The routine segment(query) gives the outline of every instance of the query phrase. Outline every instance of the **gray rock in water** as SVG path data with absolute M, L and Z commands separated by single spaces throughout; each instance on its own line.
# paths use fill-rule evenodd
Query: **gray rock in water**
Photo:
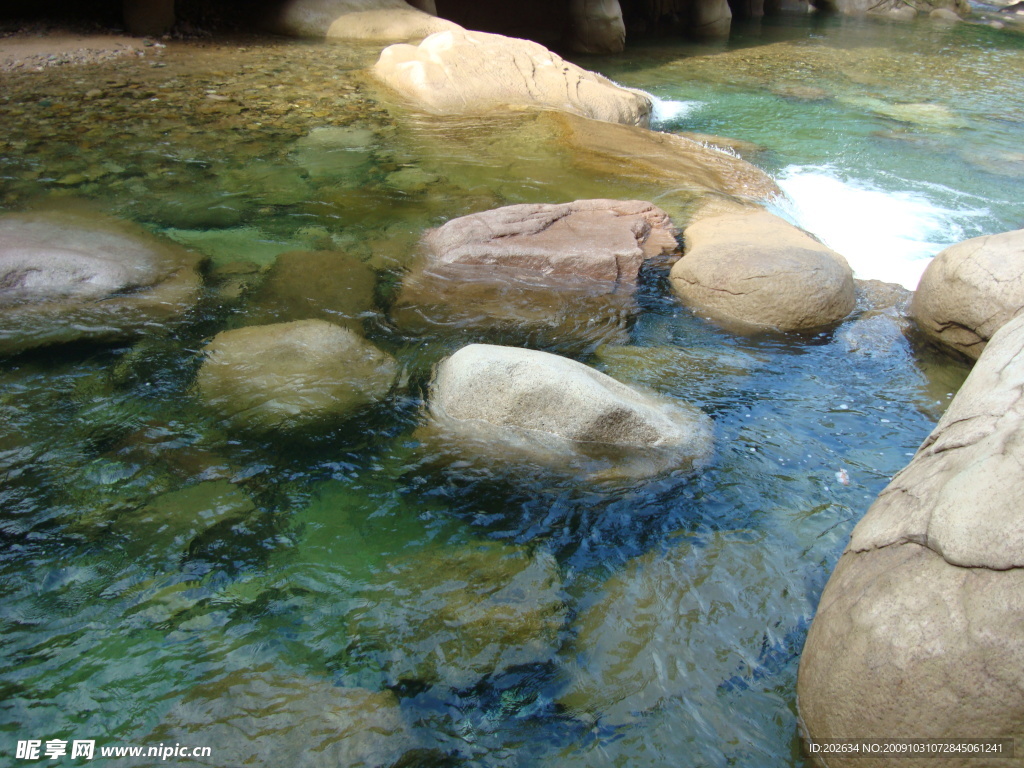
M 710 457 L 713 447 L 711 420 L 697 409 L 626 385 L 581 363 L 544 352 L 474 343 L 458 351 L 439 366 L 431 388 L 430 407 L 431 424 L 420 434 L 440 448 L 472 460 L 491 461 L 496 468 L 520 462 L 541 464 L 561 472 L 580 473 L 596 478 L 640 477 L 703 465 Z
M 764 211 L 704 217 L 685 229 L 686 253 L 672 268 L 671 279 L 673 287 L 685 303 L 719 323 L 739 329 L 768 329 L 803 332 L 836 325 L 855 308 L 855 291 L 852 271 L 844 258 L 792 225 Z
M 846 738 L 912 739 L 1017 736 L 1024 733 L 1024 521 L 1024 477 L 1019 469 L 1024 461 L 1024 399 L 1024 318 L 1015 318 L 996 332 L 944 416 L 910 462 L 880 495 L 856 528 L 823 594 L 802 655 L 798 682 L 799 710 L 808 736 L 815 739 Z M 829 766 L 889 766 L 888 759 L 829 760 Z
M 928 266 L 920 281 L 911 306 L 912 317 L 926 336 L 943 347 L 976 360 L 994 333 L 1024 308 L 1024 229 L 1014 231 L 971 239 L 949 247 L 938 254 Z
M 400 368 L 394 359 L 352 331 L 322 320 L 314 319 L 260 326 L 251 326 L 219 333 L 205 348 L 206 357 L 197 377 L 197 390 L 208 405 L 235 426 L 257 429 L 293 429 L 337 420 L 384 398 L 395 382 Z
M 129 224 L 99 215 L 63 212 L 14 213 L 0 217 L 0 353 L 12 353 L 40 346 L 83 339 L 102 341 L 132 337 L 159 325 L 177 321 L 197 301 L 202 280 L 196 270 L 201 258 Z

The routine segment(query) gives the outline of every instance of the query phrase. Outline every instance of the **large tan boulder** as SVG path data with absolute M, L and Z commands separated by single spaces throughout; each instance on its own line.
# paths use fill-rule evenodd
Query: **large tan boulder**
M 571 64 L 541 45 L 530 41 L 479 32 L 456 30 L 431 35 L 418 45 L 391 45 L 383 51 L 372 71 L 379 79 L 418 108 L 431 113 L 447 115 L 475 114 L 511 109 L 553 109 L 611 122 L 644 126 L 649 124 L 652 107 L 651 99 L 642 92 L 621 87 L 604 77 Z
M 685 470 L 702 465 L 709 459 L 713 448 L 711 420 L 696 408 L 626 385 L 574 360 L 535 350 L 479 344 L 464 347 L 439 365 L 432 383 L 429 400 L 430 431 L 440 436 L 436 443 L 470 461 L 482 460 L 500 466 L 531 464 L 600 479 L 651 475 L 670 470 Z
M 449 30 L 461 30 L 460 26 L 415 8 L 403 0 L 287 0 L 276 6 L 272 16 L 265 21 L 272 31 L 290 36 L 316 38 L 362 40 L 397 41 L 420 40 L 434 33 Z
M 202 258 L 128 223 L 93 213 L 58 211 L 0 215 L 0 354 L 9 354 L 36 347 L 79 340 L 106 341 L 133 337 L 180 320 L 198 299 L 203 282 L 197 270 Z
M 978 358 L 995 332 L 1024 308 L 1024 229 L 976 238 L 959 243 L 940 252 L 927 267 L 917 288 L 911 308 L 912 317 L 926 336 L 943 346 L 974 359 Z
M 256 430 L 292 429 L 335 421 L 384 398 L 395 382 L 400 368 L 394 359 L 352 331 L 319 319 L 311 319 L 268 325 L 244 327 L 218 333 L 205 348 L 205 359 L 197 376 L 197 390 L 208 406 L 232 425 Z
M 673 288 L 686 304 L 717 322 L 738 328 L 759 328 L 798 332 L 809 331 L 837 324 L 854 309 L 855 291 L 852 271 L 844 258 L 796 227 L 765 211 L 743 211 L 700 219 L 685 229 L 686 252 L 673 268 L 670 276 Z
M 426 333 L 456 326 L 477 331 L 533 334 L 552 343 L 607 341 L 622 335 L 624 318 L 633 310 L 632 296 L 643 261 L 675 252 L 677 232 L 666 213 L 648 202 L 597 199 L 561 204 L 528 204 L 508 206 L 454 219 L 423 236 L 421 263 L 410 272 L 391 311 L 391 319 L 404 330 Z
M 880 495 L 856 528 L 823 594 L 803 651 L 798 680 L 799 711 L 807 734 L 814 739 L 847 738 L 898 739 L 1024 737 L 1024 514 L 1024 475 L 1019 471 L 1024 458 L 1024 318 L 1015 318 L 996 333 L 944 416 L 910 462 Z M 828 766 L 868 768 L 891 765 L 888 759 L 829 757 Z M 1004 763 L 951 756 L 921 764 L 951 766 Z

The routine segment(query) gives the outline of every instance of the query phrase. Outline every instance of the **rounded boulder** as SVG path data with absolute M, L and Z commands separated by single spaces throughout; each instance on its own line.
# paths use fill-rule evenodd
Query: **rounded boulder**
M 1024 229 L 999 234 L 971 239 L 954 245 L 940 252 L 927 267 L 920 281 L 911 306 L 911 315 L 926 336 L 941 346 L 977 360 L 992 335 L 1024 307 Z
M 493 458 L 505 465 L 516 461 L 584 473 L 596 479 L 643 476 L 674 469 L 689 469 L 706 463 L 713 451 L 712 422 L 699 409 L 629 386 L 576 361 L 541 351 L 474 343 L 461 349 L 439 365 L 431 388 L 430 413 L 435 426 L 449 438 L 448 446 L 468 458 Z
M 805 332 L 836 325 L 855 308 L 855 288 L 852 270 L 844 258 L 796 227 L 765 211 L 733 213 L 701 219 L 684 230 L 685 254 L 672 268 L 670 276 L 673 288 L 686 304 L 715 321 L 741 330 L 770 329 L 785 332 Z
M 398 375 L 399 366 L 393 358 L 352 331 L 322 320 L 311 319 L 224 331 L 213 338 L 205 350 L 205 358 L 197 377 L 197 391 L 209 406 L 234 425 L 258 430 L 273 429 L 291 429 L 331 422 L 381 400 L 388 394 Z

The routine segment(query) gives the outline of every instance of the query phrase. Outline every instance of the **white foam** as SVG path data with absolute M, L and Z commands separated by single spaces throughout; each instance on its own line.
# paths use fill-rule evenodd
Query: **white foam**
M 664 124 L 677 122 L 703 106 L 703 102 L 693 101 L 679 101 L 660 98 L 652 94 L 648 94 L 653 104 L 652 125 L 657 128 Z
M 928 196 L 919 192 L 884 190 L 867 181 L 842 178 L 833 168 L 816 166 L 789 166 L 776 181 L 789 199 L 778 202 L 779 213 L 813 234 L 848 260 L 856 277 L 898 283 L 913 291 L 931 258 L 942 249 L 965 238 L 964 229 L 957 220 L 977 215 L 979 211 L 949 209 L 941 206 Z

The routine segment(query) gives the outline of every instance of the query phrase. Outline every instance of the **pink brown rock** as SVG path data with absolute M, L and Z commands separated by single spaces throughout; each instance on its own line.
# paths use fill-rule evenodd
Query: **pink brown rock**
M 400 327 L 418 332 L 455 325 L 480 330 L 515 328 L 530 331 L 544 331 L 549 340 L 572 338 L 611 342 L 624 332 L 623 320 L 632 310 L 632 295 L 643 263 L 676 251 L 676 231 L 666 213 L 652 204 L 639 201 L 587 200 L 564 204 L 530 204 L 509 206 L 455 219 L 423 236 L 423 260 L 406 278 L 390 317 Z

